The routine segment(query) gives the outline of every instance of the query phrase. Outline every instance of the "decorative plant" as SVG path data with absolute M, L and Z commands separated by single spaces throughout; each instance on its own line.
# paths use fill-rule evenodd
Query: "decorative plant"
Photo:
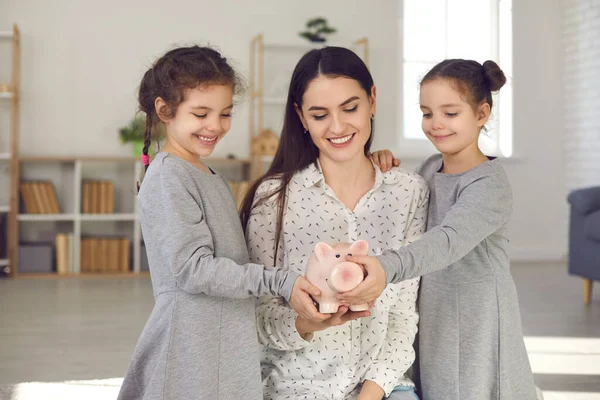
M 123 127 L 119 130 L 120 141 L 125 144 L 129 142 L 133 143 L 133 151 L 135 156 L 138 157 L 141 155 L 144 144 L 144 140 L 146 124 L 146 119 L 145 115 L 139 115 L 132 120 L 127 126 Z M 152 140 L 160 141 L 164 137 L 165 131 L 164 125 L 161 123 L 153 133 Z M 148 151 L 152 152 L 152 148 Z
M 317 17 L 309 20 L 306 24 L 307 30 L 299 33 L 300 36 L 312 42 L 326 42 L 326 35 L 334 33 L 337 31 L 335 28 L 329 27 L 326 19 L 321 17 Z
M 146 120 L 145 116 L 138 116 L 132 120 L 128 126 L 122 127 L 119 131 L 119 135 L 122 143 L 137 142 L 144 141 L 145 128 L 145 124 Z

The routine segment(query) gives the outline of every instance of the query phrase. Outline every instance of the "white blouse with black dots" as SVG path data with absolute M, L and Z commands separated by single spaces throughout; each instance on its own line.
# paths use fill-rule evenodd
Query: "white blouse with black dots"
M 259 300 L 257 310 L 258 337 L 263 349 L 261 362 L 264 382 L 265 399 L 322 399 L 355 399 L 364 380 L 372 380 L 383 388 L 387 397 L 396 385 L 414 385 L 405 374 L 414 361 L 413 341 L 417 330 L 418 315 L 416 306 L 419 278 L 388 286 L 375 304 L 369 317 L 317 332 L 310 341 L 304 340 L 295 329 L 296 313 L 279 297 L 264 297 Z M 347 208 L 325 182 L 319 166 L 314 164 L 293 176 L 288 189 L 288 199 L 284 217 L 284 228 L 279 245 L 276 266 L 280 268 L 290 268 L 303 274 L 308 259 L 318 241 L 330 243 L 355 241 L 361 239 L 369 241 L 369 255 L 379 255 L 383 250 L 407 245 L 421 236 L 426 227 L 429 191 L 426 182 L 417 174 L 396 168 L 384 174 L 375 166 L 376 176 L 374 187 L 359 201 L 354 211 Z M 273 267 L 276 218 L 277 214 L 274 198 L 253 210 L 246 233 L 251 261 Z M 279 184 L 275 181 L 267 181 L 258 188 L 257 197 L 273 191 Z

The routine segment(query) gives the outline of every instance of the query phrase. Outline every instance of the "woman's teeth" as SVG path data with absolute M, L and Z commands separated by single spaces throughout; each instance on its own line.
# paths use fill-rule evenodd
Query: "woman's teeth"
M 353 135 L 354 134 L 339 138 L 333 138 L 329 139 L 332 143 L 337 144 L 343 144 L 347 142 L 352 139 Z

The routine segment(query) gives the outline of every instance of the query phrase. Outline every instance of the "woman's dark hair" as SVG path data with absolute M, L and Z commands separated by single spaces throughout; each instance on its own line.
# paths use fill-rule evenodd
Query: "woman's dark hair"
M 144 139 L 143 154 L 147 156 L 149 148 L 161 122 L 155 108 L 155 100 L 160 96 L 167 104 L 166 109 L 160 111 L 170 118 L 174 116 L 179 105 L 184 101 L 185 90 L 207 85 L 231 85 L 235 93 L 243 88 L 242 81 L 224 57 L 216 50 L 206 47 L 195 46 L 181 47 L 169 51 L 157 60 L 154 64 L 144 75 L 140 85 L 138 97 L 140 111 L 146 113 L 146 125 Z M 144 167 L 148 169 L 148 163 Z
M 506 78 L 503 72 L 495 62 L 490 60 L 484 62 L 483 65 L 478 62 L 473 60 L 455 59 L 447 59 L 434 66 L 422 79 L 421 84 L 441 78 L 451 80 L 455 87 L 464 97 L 474 110 L 484 102 L 488 103 L 491 109 L 493 105 L 492 92 L 498 91 L 506 82 Z
M 291 179 L 295 173 L 316 162 L 320 151 L 313 142 L 310 135 L 304 129 L 301 121 L 293 105 L 301 109 L 305 92 L 310 82 L 321 75 L 330 78 L 343 77 L 356 80 L 370 98 L 374 83 L 368 68 L 359 56 L 350 50 L 342 47 L 326 47 L 324 48 L 311 50 L 300 59 L 293 72 L 288 93 L 284 119 L 279 145 L 269 170 L 250 187 L 242 203 L 240 214 L 243 228 L 246 229 L 253 208 L 265 202 L 274 194 L 278 205 L 278 215 L 276 229 L 275 243 L 279 242 L 281 235 L 287 188 Z M 271 179 L 279 180 L 280 184 L 274 193 L 270 193 L 259 199 L 254 200 L 258 187 L 264 182 Z M 364 148 L 365 155 L 369 152 L 373 138 L 373 124 L 371 124 L 371 134 Z M 277 258 L 277 246 L 273 258 Z

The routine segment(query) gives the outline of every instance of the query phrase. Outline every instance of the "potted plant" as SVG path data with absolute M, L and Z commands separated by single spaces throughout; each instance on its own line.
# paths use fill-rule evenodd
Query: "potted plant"
M 300 36 L 312 42 L 318 43 L 322 43 L 326 42 L 326 35 L 328 35 L 336 32 L 337 30 L 329 26 L 327 20 L 321 17 L 317 17 L 309 20 L 306 24 L 307 30 L 299 33 Z
M 145 116 L 138 116 L 131 121 L 128 126 L 122 127 L 119 131 L 120 141 L 124 144 L 129 142 L 133 143 L 133 148 L 134 156 L 139 158 L 143 151 L 146 120 Z

